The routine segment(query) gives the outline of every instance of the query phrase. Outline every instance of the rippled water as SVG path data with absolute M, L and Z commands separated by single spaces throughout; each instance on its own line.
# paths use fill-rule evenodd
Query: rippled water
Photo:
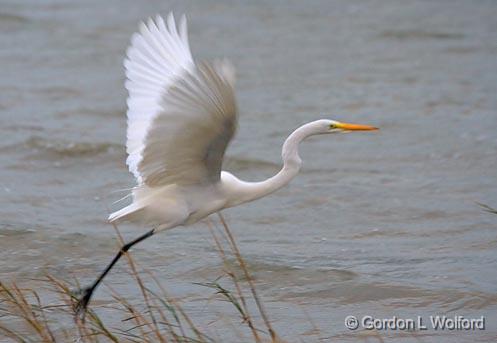
M 407 318 L 440 314 L 486 317 L 486 330 L 473 332 L 447 331 L 377 332 L 386 341 L 435 342 L 495 341 L 497 337 L 497 217 L 482 211 L 475 201 L 497 207 L 497 20 L 497 4 L 493 1 L 373 1 L 251 2 L 81 1 L 3 1 L 0 7 L 0 117 L 0 276 L 2 280 L 24 280 L 50 272 L 69 280 L 73 275 L 90 282 L 117 248 L 114 231 L 104 220 L 114 204 L 134 182 L 125 167 L 125 96 L 122 60 L 130 37 L 140 20 L 156 13 L 166 14 L 170 9 L 189 15 L 192 51 L 199 58 L 229 57 L 237 67 L 237 94 L 241 111 L 240 130 L 229 150 L 225 168 L 248 180 L 258 180 L 272 175 L 278 169 L 281 143 L 290 132 L 302 123 L 322 117 L 367 123 L 382 127 L 378 133 L 341 135 L 312 138 L 302 146 L 303 172 L 289 187 L 257 202 L 224 212 L 256 277 L 257 285 L 278 333 L 290 341 L 362 341 L 375 333 L 347 331 L 343 323 L 346 315 Z M 176 297 L 183 299 L 193 318 L 206 325 L 219 311 L 230 315 L 230 307 L 206 304 L 211 292 L 192 283 L 215 279 L 222 266 L 205 223 L 172 231 L 147 240 L 133 251 L 138 263 L 152 271 Z M 120 267 L 106 280 L 132 298 L 139 299 L 139 291 Z M 144 229 L 131 225 L 120 227 L 128 238 L 134 237 Z M 103 287 L 96 296 L 97 301 L 108 297 Z M 229 333 L 214 331 L 216 337 L 228 337 Z

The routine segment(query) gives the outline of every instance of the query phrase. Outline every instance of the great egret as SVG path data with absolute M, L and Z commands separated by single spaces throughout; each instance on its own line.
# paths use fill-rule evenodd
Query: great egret
M 235 75 L 233 66 L 226 60 L 197 63 L 193 60 L 188 43 L 186 19 L 182 16 L 177 29 L 173 14 L 169 13 L 166 23 L 160 15 L 154 21 L 151 17 L 147 23 L 141 23 L 139 33 L 134 34 L 124 62 L 127 80 L 125 86 L 128 91 L 127 166 L 138 182 L 132 191 L 132 203 L 109 216 L 109 221 L 137 219 L 144 220 L 155 228 L 123 246 L 108 266 L 91 286 L 83 289 L 77 307 L 79 312 L 85 310 L 94 290 L 122 255 L 134 245 L 158 232 L 193 223 L 217 211 L 261 198 L 272 193 L 289 183 L 299 172 L 302 162 L 298 154 L 298 144 L 311 135 L 326 134 L 349 131 L 376 130 L 373 126 L 346 123 L 324 119 L 314 121 L 297 128 L 284 142 L 282 150 L 283 167 L 276 175 L 262 182 L 246 182 L 221 169 L 225 150 L 235 133 L 237 125 L 237 111 L 234 90 Z

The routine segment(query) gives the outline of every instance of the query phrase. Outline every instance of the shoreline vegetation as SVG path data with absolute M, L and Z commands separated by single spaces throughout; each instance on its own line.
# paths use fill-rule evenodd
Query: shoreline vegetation
M 7 337 L 17 342 L 79 342 L 84 343 L 107 342 L 162 342 L 183 343 L 190 342 L 209 343 L 218 341 L 200 330 L 179 303 L 170 295 L 150 271 L 141 271 L 129 251 L 126 255 L 129 272 L 140 289 L 143 301 L 142 306 L 135 305 L 117 292 L 109 284 L 105 284 L 113 299 L 113 303 L 105 305 L 90 304 L 85 316 L 77 317 L 75 310 L 77 292 L 80 288 L 79 282 L 69 282 L 50 275 L 32 281 L 41 281 L 52 294 L 52 300 L 43 299 L 40 290 L 21 287 L 16 282 L 6 283 L 0 282 L 0 336 Z M 195 283 L 211 290 L 215 298 L 232 304 L 234 312 L 239 318 L 239 324 L 248 327 L 248 337 L 236 328 L 227 328 L 242 341 L 251 341 L 257 343 L 284 343 L 275 332 L 256 290 L 254 281 L 239 250 L 234 237 L 223 217 L 219 214 L 221 229 L 208 218 L 207 223 L 219 256 L 223 263 L 222 275 L 210 282 Z M 121 318 L 120 327 L 108 326 L 105 319 L 97 314 L 99 308 L 113 309 Z M 120 245 L 124 243 L 118 228 L 114 226 Z M 258 312 L 254 314 L 249 311 L 249 306 L 253 312 L 253 303 Z M 155 287 L 147 286 L 152 281 Z
M 153 274 L 146 270 L 138 272 L 138 266 L 129 251 L 126 255 L 129 272 L 141 291 L 142 301 L 140 305 L 135 305 L 112 288 L 109 284 L 105 284 L 113 299 L 112 304 L 102 305 L 94 304 L 89 307 L 84 318 L 78 317 L 75 310 L 79 285 L 77 281 L 72 283 L 47 274 L 43 280 L 36 279 L 44 284 L 56 299 L 43 299 L 39 290 L 20 287 L 15 281 L 8 284 L 0 282 L 0 337 L 6 337 L 18 342 L 41 342 L 45 343 L 62 342 L 92 343 L 101 342 L 136 342 L 207 343 L 220 342 L 199 328 L 175 298 L 169 295 L 165 289 Z M 241 328 L 226 324 L 226 329 L 241 342 L 270 343 L 286 343 L 276 333 L 257 293 L 254 281 L 241 254 L 234 237 L 223 217 L 219 214 L 221 229 L 208 218 L 207 223 L 219 256 L 223 264 L 222 274 L 211 282 L 195 283 L 212 290 L 213 294 L 208 301 L 214 297 L 218 300 L 232 304 L 233 314 L 238 316 L 240 325 L 247 329 L 243 334 Z M 110 326 L 96 312 L 102 308 L 111 309 L 121 318 L 119 327 Z M 485 204 L 475 203 L 484 211 L 497 216 L 497 210 Z M 311 322 L 314 329 L 312 334 L 318 342 L 323 340 L 320 330 Z M 124 243 L 118 228 L 114 226 L 120 245 Z M 373 337 L 380 342 L 385 341 L 377 332 Z M 367 341 L 371 336 L 357 333 L 359 337 Z M 296 337 L 295 341 L 304 341 L 302 337 Z M 152 281 L 155 287 L 146 286 Z

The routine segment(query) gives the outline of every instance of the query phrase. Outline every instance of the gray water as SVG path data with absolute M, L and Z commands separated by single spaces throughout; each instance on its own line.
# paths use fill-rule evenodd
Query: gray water
M 225 168 L 247 180 L 261 180 L 279 170 L 281 144 L 288 134 L 301 124 L 321 117 L 380 126 L 379 132 L 315 137 L 302 145 L 303 171 L 288 187 L 260 201 L 223 211 L 253 272 L 261 296 L 278 333 L 289 341 L 373 341 L 379 336 L 387 342 L 488 342 L 497 340 L 497 216 L 482 211 L 476 201 L 497 207 L 497 3 L 493 1 L 255 1 L 251 2 L 209 1 L 26 1 L 2 0 L 0 4 L 0 195 L 0 279 L 23 281 L 49 273 L 65 279 L 77 278 L 89 283 L 114 254 L 117 244 L 113 228 L 105 222 L 108 212 L 117 208 L 114 204 L 134 182 L 125 165 L 125 94 L 122 61 L 130 37 L 141 19 L 171 10 L 188 15 L 192 50 L 197 59 L 228 57 L 237 67 L 237 95 L 241 114 L 239 131 L 229 150 Z M 230 341 L 231 334 L 208 323 L 219 316 L 239 322 L 232 307 L 208 301 L 213 292 L 193 283 L 216 279 L 223 267 L 205 222 L 152 237 L 133 250 L 137 263 L 151 271 L 185 307 L 194 321 L 221 340 Z M 485 331 L 350 331 L 343 326 L 346 315 L 409 318 L 441 314 L 471 318 L 487 317 Z M 121 265 L 106 280 L 130 299 L 141 299 L 138 288 Z M 144 228 L 126 224 L 120 228 L 129 240 L 143 232 Z M 109 299 L 103 286 L 94 299 Z

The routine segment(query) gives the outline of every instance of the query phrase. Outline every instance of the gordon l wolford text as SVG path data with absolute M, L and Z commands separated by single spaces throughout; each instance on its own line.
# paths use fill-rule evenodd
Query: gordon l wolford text
M 422 316 L 417 316 L 417 318 L 400 318 L 396 316 L 389 318 L 376 318 L 367 315 L 362 318 L 361 324 L 363 328 L 371 330 L 373 329 L 380 330 L 427 330 L 430 328 L 436 330 L 485 330 L 485 319 L 484 315 L 479 318 L 465 318 L 464 316 L 458 315 L 451 317 L 443 315 L 429 316 L 429 322 L 426 322 Z

